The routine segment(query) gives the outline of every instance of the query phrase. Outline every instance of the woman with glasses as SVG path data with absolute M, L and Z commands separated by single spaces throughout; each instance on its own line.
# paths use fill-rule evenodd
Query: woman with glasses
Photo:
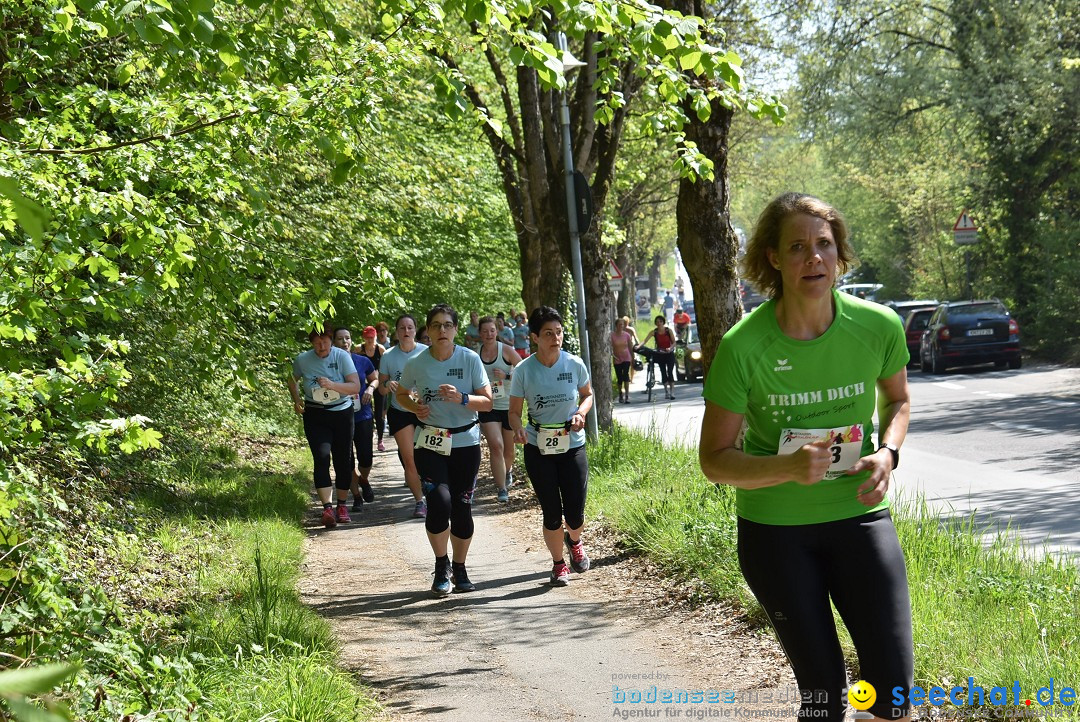
M 512 468 L 515 456 L 513 432 L 508 420 L 509 400 L 509 383 L 513 368 L 522 361 L 512 346 L 498 340 L 498 319 L 485 315 L 479 321 L 479 331 L 481 342 L 479 354 L 492 390 L 493 405 L 491 411 L 479 413 L 480 430 L 487 441 L 492 471 L 496 484 L 498 501 L 505 502 L 509 499 L 509 488 L 512 483 Z
M 389 397 L 389 407 L 387 413 L 389 431 L 396 441 L 399 459 L 403 468 L 406 483 L 413 495 L 415 502 L 413 518 L 425 518 L 427 511 L 426 504 L 423 498 L 413 452 L 413 437 L 418 421 L 414 414 L 401 405 L 397 394 L 405 364 L 428 347 L 415 341 L 416 327 L 415 319 L 408 313 L 397 318 L 396 327 L 397 344 L 389 349 L 382 357 L 380 363 L 379 392 Z M 409 393 L 411 386 L 405 386 L 405 394 Z
M 454 591 L 471 592 L 476 586 L 469 580 L 465 564 L 474 529 L 471 508 L 481 457 L 477 412 L 489 412 L 492 406 L 491 391 L 480 358 L 475 352 L 455 344 L 458 325 L 458 313 L 447 304 L 438 304 L 428 312 L 426 326 L 432 341 L 431 347 L 407 361 L 395 394 L 397 403 L 418 419 L 413 438 L 416 466 L 427 501 L 426 532 L 436 560 L 431 592 L 440 597 L 450 594 L 452 573 Z M 453 561 L 447 556 L 448 544 L 452 547 Z
M 591 565 L 582 540 L 588 473 L 584 431 L 585 419 L 593 403 L 589 371 L 582 359 L 562 350 L 563 328 L 561 315 L 553 308 L 542 306 L 532 312 L 529 319 L 530 336 L 538 350 L 516 367 L 511 382 L 509 419 L 517 443 L 525 444 L 524 457 L 526 469 L 542 508 L 544 541 L 554 560 L 549 582 L 554 586 L 566 586 L 570 575 L 563 553 L 564 542 L 570 557 L 570 566 L 577 574 L 587 571 Z M 522 423 L 523 406 L 527 400 L 529 411 L 528 426 Z

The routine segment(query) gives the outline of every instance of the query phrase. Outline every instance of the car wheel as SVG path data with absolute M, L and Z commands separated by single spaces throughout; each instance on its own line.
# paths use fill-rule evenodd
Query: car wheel
M 1008 360 L 1008 368 L 1015 370 L 1020 369 L 1022 365 L 1022 360 L 1019 356 L 1014 359 Z
M 919 362 L 920 370 L 925 373 L 929 373 L 931 369 L 930 364 L 926 360 L 924 356 L 920 350 L 920 357 Z
M 999 360 L 994 362 L 994 365 L 996 369 L 1004 369 L 1006 366 L 1006 361 L 1004 360 Z
M 942 374 L 945 372 L 946 368 L 944 361 L 940 357 L 936 348 L 937 347 L 931 347 L 931 362 L 932 372 L 935 374 Z
M 685 381 L 686 376 L 684 372 L 681 371 L 676 363 L 675 370 L 677 380 L 681 381 Z

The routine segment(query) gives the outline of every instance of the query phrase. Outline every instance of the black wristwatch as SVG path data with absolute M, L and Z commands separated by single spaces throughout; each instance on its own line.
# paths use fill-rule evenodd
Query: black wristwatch
M 894 471 L 898 467 L 900 455 L 899 454 L 899 449 L 896 445 L 885 442 L 879 443 L 878 452 L 883 448 L 887 449 L 891 452 L 893 460 L 893 467 Z

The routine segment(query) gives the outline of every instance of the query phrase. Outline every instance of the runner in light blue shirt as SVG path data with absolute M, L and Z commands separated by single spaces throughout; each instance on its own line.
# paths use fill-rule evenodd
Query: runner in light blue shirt
M 475 589 L 466 572 L 465 561 L 474 530 L 471 508 L 481 458 L 476 412 L 491 410 L 491 391 L 479 357 L 474 352 L 454 344 L 459 321 L 456 311 L 447 304 L 438 304 L 427 314 L 427 329 L 433 345 L 407 363 L 396 392 L 398 404 L 418 417 L 419 424 L 415 438 L 415 461 L 429 508 L 425 525 L 435 559 L 435 572 L 431 592 L 440 597 L 450 593 L 452 570 L 454 591 L 466 593 Z M 453 548 L 453 565 L 447 554 L 448 542 Z M 409 393 L 414 386 L 416 398 Z
M 395 329 L 397 344 L 388 350 L 380 360 L 379 391 L 390 400 L 387 411 L 387 420 L 390 434 L 395 440 L 406 483 L 414 498 L 413 518 L 425 518 L 427 510 L 414 460 L 413 447 L 414 428 L 419 424 L 414 414 L 402 408 L 395 396 L 406 362 L 428 348 L 416 342 L 416 322 L 411 314 L 403 314 L 396 321 Z M 406 387 L 407 393 L 412 387 Z
M 540 306 L 529 317 L 530 335 L 537 348 L 537 352 L 515 367 L 511 381 L 509 421 L 514 430 L 516 443 L 525 444 L 524 455 L 525 466 L 543 511 L 543 536 L 553 560 L 550 582 L 553 586 L 566 586 L 570 575 L 561 551 L 564 542 L 570 555 L 570 568 L 579 573 L 587 571 L 591 565 L 582 540 L 588 471 L 584 429 L 585 419 L 593 404 L 589 370 L 581 359 L 562 350 L 563 328 L 561 315 L 554 308 Z M 522 423 L 522 410 L 527 400 L 529 409 L 528 429 Z

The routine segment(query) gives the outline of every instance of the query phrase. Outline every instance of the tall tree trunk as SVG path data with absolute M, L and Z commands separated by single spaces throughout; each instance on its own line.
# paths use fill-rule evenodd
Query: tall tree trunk
M 699 150 L 713 162 L 714 181 L 681 179 L 677 207 L 678 246 L 693 287 L 698 329 L 701 338 L 704 367 L 707 375 L 722 335 L 741 318 L 743 312 L 737 280 L 736 264 L 739 242 L 730 222 L 730 200 L 728 182 L 728 141 L 733 112 L 714 99 L 711 117 L 703 124 L 692 110 L 687 107 L 687 115 L 691 120 L 685 129 L 687 139 L 696 143 Z
M 660 254 L 653 254 L 648 271 L 649 279 L 649 297 L 650 305 L 655 307 L 659 302 L 660 270 L 663 259 Z
M 628 316 L 632 318 L 635 311 L 634 298 L 635 285 L 630 257 L 629 243 L 624 241 L 617 249 L 615 262 L 623 275 L 622 289 L 617 294 L 616 317 Z

